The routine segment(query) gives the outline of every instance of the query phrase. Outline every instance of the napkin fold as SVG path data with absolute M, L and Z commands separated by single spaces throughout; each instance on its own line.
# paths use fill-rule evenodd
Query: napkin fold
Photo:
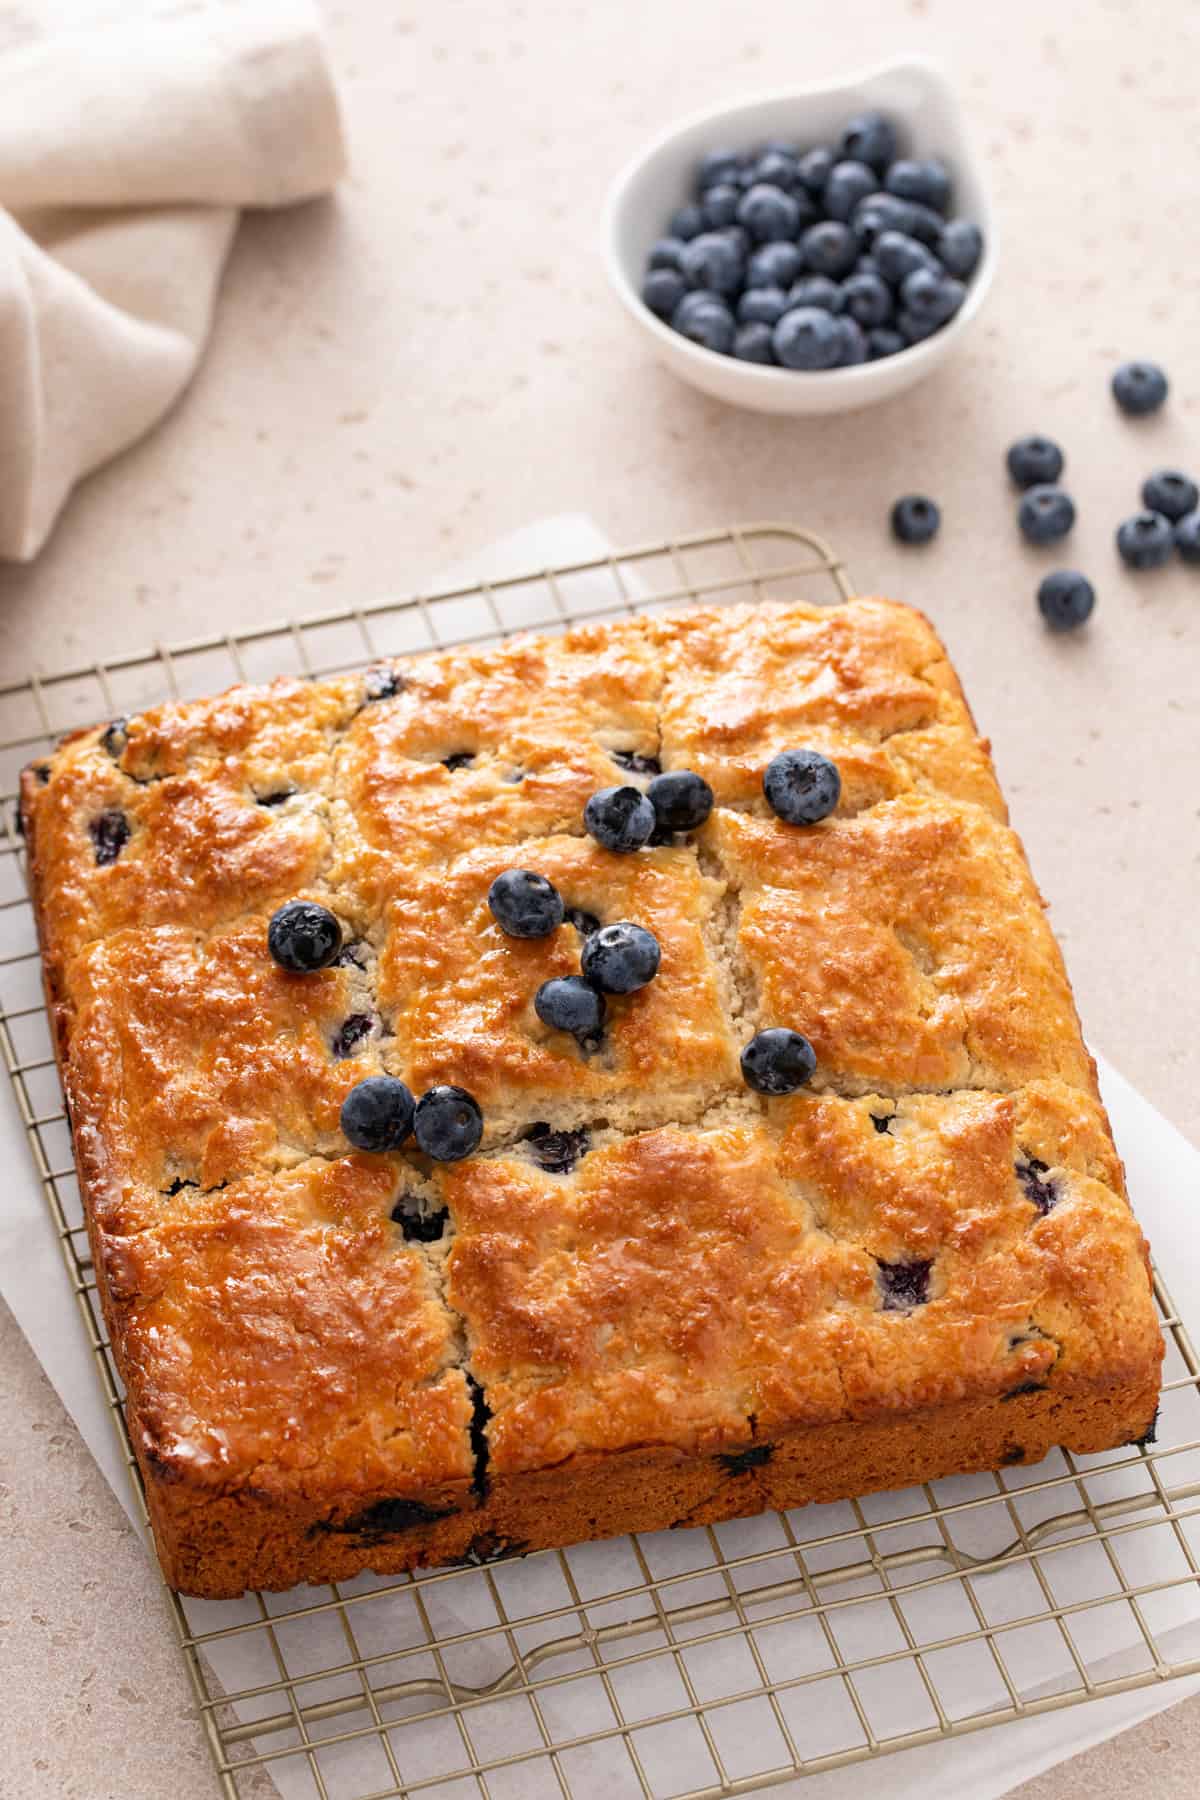
M 330 191 L 345 169 L 345 149 L 335 89 L 315 8 L 303 0 L 159 0 L 157 4 L 100 9 L 78 23 L 34 21 L 27 5 L 0 3 L 0 411 L 0 556 L 27 561 L 39 551 L 75 482 L 143 435 L 163 416 L 190 380 L 208 339 L 219 280 L 242 207 L 280 207 Z

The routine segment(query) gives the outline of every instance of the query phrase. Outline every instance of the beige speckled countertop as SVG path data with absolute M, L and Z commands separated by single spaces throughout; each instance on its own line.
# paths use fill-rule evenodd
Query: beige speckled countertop
M 892 591 L 930 610 L 962 672 L 1062 936 L 1091 1039 L 1196 1142 L 1200 992 L 1200 571 L 1124 575 L 1110 540 L 1154 464 L 1200 465 L 1200 267 L 1195 258 L 1200 10 L 1179 0 L 1010 0 L 1001 9 L 945 0 L 796 6 L 783 0 L 655 0 L 643 6 L 351 0 L 329 16 L 357 170 L 337 203 L 245 222 L 230 265 L 211 354 L 192 391 L 160 432 L 84 487 L 35 567 L 0 571 L 0 666 L 15 671 L 415 586 L 438 567 L 540 514 L 589 510 L 618 543 L 752 517 L 803 520 L 842 545 L 859 586 Z M 596 250 L 598 208 L 610 173 L 667 115 L 914 49 L 940 54 L 960 83 L 993 183 L 1003 238 L 998 287 L 964 352 L 912 396 L 844 420 L 792 424 L 729 412 L 681 387 L 649 361 L 607 292 Z M 7 1800 L 213 1800 L 215 1785 L 146 1558 L 7 1313 L 0 1317 L 4 1551 L 0 1589 L 0 1793 Z M 1001 458 L 1012 436 L 1035 428 L 1061 439 L 1080 516 L 1068 560 L 1092 574 L 1100 597 L 1092 627 L 1073 641 L 1046 640 L 1032 598 L 1044 561 L 1018 544 Z M 1194 1796 L 1200 1753 L 1200 1700 L 1176 1709 L 1020 1790 L 1025 1800 Z M 1155 356 L 1176 379 L 1168 410 L 1142 425 L 1121 420 L 1106 390 L 1116 360 Z M 931 550 L 903 552 L 886 535 L 890 499 L 918 487 L 941 501 L 945 528 Z

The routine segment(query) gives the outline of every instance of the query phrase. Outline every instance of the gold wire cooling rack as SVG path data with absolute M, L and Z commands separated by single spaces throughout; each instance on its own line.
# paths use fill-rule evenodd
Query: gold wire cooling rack
M 274 1787 L 289 1800 L 371 1800 L 420 1795 L 443 1800 L 711 1800 L 1199 1671 L 1195 1626 L 1200 1570 L 1200 1363 L 1162 1284 L 1155 1286 L 1168 1356 L 1157 1440 L 1089 1459 L 1058 1452 L 1034 1469 L 1019 1468 L 710 1528 L 590 1544 L 477 1568 L 456 1568 L 213 1603 L 166 1596 L 225 1797 L 258 1800 Z M 850 597 L 844 565 L 817 536 L 796 528 L 768 525 L 712 532 L 505 580 L 277 623 L 0 685 L 0 1043 L 71 1282 L 135 1489 L 139 1479 L 123 1423 L 122 1392 L 100 1314 L 46 1018 L 15 810 L 16 772 L 68 729 L 156 702 L 284 672 L 323 675 L 375 658 L 691 600 Z

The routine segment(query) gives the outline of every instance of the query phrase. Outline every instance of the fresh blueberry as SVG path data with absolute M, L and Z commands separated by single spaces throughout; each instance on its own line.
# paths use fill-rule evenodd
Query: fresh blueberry
M 705 348 L 721 353 L 728 353 L 732 347 L 735 331 L 734 318 L 727 305 L 717 295 L 704 292 L 686 294 L 671 316 L 671 324 L 676 331 Z
M 845 310 L 859 325 L 867 328 L 883 325 L 892 312 L 892 297 L 890 289 L 880 276 L 856 271 L 843 284 L 842 290 Z
M 797 370 L 818 371 L 835 367 L 842 355 L 844 345 L 838 321 L 831 313 L 817 307 L 791 307 L 774 327 L 773 346 L 777 360 L 786 367 Z
M 762 321 L 752 321 L 738 327 L 734 340 L 733 353 L 736 359 L 762 365 L 774 365 L 776 361 L 773 346 L 772 326 Z
M 852 318 L 843 314 L 835 320 L 841 339 L 837 367 L 853 366 L 866 362 L 869 354 L 867 340 L 861 326 Z
M 789 242 L 777 241 L 760 246 L 750 256 L 746 271 L 746 285 L 748 289 L 764 287 L 779 287 L 786 290 L 799 275 L 803 265 L 803 258 L 797 246 Z
M 878 189 L 875 173 L 865 163 L 852 160 L 844 160 L 834 164 L 822 194 L 822 202 L 828 218 L 845 222 L 849 220 L 861 202 Z
M 808 1083 L 816 1069 L 816 1056 L 810 1043 L 803 1035 L 789 1028 L 773 1027 L 758 1032 L 742 1049 L 740 1061 L 744 1081 L 754 1090 L 767 1096 L 779 1096 L 793 1093 Z
M 825 146 L 817 146 L 801 156 L 797 165 L 800 182 L 815 197 L 822 193 L 832 167 L 837 159 L 833 150 Z
M 597 791 L 587 802 L 584 812 L 585 828 L 598 844 L 612 852 L 633 853 L 649 841 L 655 826 L 655 811 L 648 798 L 640 789 L 630 786 L 614 786 Z
M 1174 469 L 1159 469 L 1146 478 L 1141 493 L 1143 505 L 1148 509 L 1162 514 L 1174 523 L 1200 506 L 1200 489 L 1192 479 L 1182 472 Z
M 1157 511 L 1142 511 L 1123 523 L 1118 530 L 1116 537 L 1119 553 L 1128 566 L 1137 570 L 1146 570 L 1162 566 L 1169 560 L 1174 544 L 1174 531 L 1170 520 Z
M 571 976 L 548 980 L 538 988 L 534 1000 L 535 1010 L 540 1020 L 550 1028 L 569 1032 L 582 1045 L 596 1043 L 601 1036 L 606 1008 L 603 996 L 581 977 Z
M 585 1126 L 574 1129 L 554 1130 L 547 1122 L 538 1122 L 528 1128 L 520 1141 L 528 1145 L 530 1158 L 542 1171 L 554 1174 L 567 1174 L 590 1148 L 590 1134 Z
M 834 220 L 829 220 L 806 229 L 801 239 L 801 247 L 806 268 L 812 273 L 838 278 L 848 273 L 853 267 L 859 251 L 859 244 L 854 232 L 847 224 Z
M 860 161 L 881 174 L 895 158 L 898 147 L 895 129 L 885 115 L 875 110 L 867 110 L 852 117 L 842 131 L 839 148 L 844 157 Z
M 798 145 L 793 139 L 771 138 L 764 142 L 761 148 L 761 154 L 775 153 L 785 156 L 794 162 L 798 161 L 800 153 Z
M 737 221 L 746 228 L 757 243 L 794 238 L 801 224 L 801 211 L 797 200 L 780 188 L 763 183 L 755 183 L 741 198 L 737 211 Z
M 873 240 L 872 253 L 884 278 L 895 285 L 900 282 L 917 269 L 938 271 L 940 266 L 929 250 L 912 236 L 889 229 L 882 232 Z
M 972 275 L 980 260 L 983 249 L 983 236 L 978 226 L 967 220 L 959 219 L 945 223 L 938 235 L 935 245 L 939 258 L 950 274 L 965 281 Z
M 1075 523 L 1076 511 L 1070 497 L 1061 489 L 1051 484 L 1039 484 L 1028 489 L 1021 499 L 1018 510 L 1018 522 L 1022 533 L 1029 542 L 1036 545 L 1043 545 L 1057 541 L 1067 535 Z
M 354 1147 L 368 1152 L 381 1153 L 399 1149 L 412 1129 L 414 1114 L 414 1099 L 404 1082 L 389 1076 L 372 1076 L 358 1083 L 349 1091 L 341 1106 L 340 1121 L 343 1134 Z
M 818 308 L 836 315 L 842 311 L 844 300 L 842 288 L 826 275 L 805 275 L 793 284 L 787 296 L 788 308 Z
M 789 192 L 799 183 L 798 159 L 794 154 L 781 149 L 767 148 L 752 167 L 755 182 L 779 187 Z
M 886 190 L 902 198 L 928 206 L 941 213 L 945 212 L 950 199 L 951 185 L 949 173 L 941 162 L 934 158 L 920 159 L 900 159 L 892 163 L 885 176 Z
M 930 499 L 922 495 L 909 495 L 898 499 L 893 506 L 890 517 L 892 532 L 896 539 L 907 544 L 921 544 L 927 542 L 935 536 L 941 524 L 940 508 Z
M 646 306 L 659 317 L 665 320 L 671 318 L 689 290 L 685 278 L 677 270 L 659 267 L 648 271 L 642 285 L 641 296 Z
M 882 1295 L 882 1310 L 907 1312 L 917 1305 L 927 1304 L 932 1260 L 916 1260 L 894 1263 L 876 1259 L 879 1271 L 879 1283 Z
M 668 228 L 670 236 L 675 239 L 687 241 L 701 234 L 705 228 L 704 215 L 699 204 L 689 203 L 676 210 L 670 218 Z
M 581 957 L 583 977 L 602 993 L 627 994 L 646 986 L 658 973 L 661 957 L 660 947 L 654 935 L 641 926 L 628 921 L 604 926 L 585 940 Z
M 762 286 L 745 290 L 738 303 L 737 317 L 740 324 L 760 323 L 773 326 L 788 308 L 789 302 L 784 290 L 778 287 Z
M 710 230 L 720 229 L 735 222 L 741 197 L 741 188 L 730 183 L 719 183 L 705 191 L 701 206 L 706 226 Z
M 681 272 L 694 287 L 710 290 L 717 294 L 733 294 L 741 287 L 744 263 L 735 246 L 724 233 L 710 230 L 689 241 L 681 254 Z
M 680 269 L 684 240 L 668 236 L 657 241 L 651 250 L 647 262 L 647 269 Z
M 895 324 L 907 345 L 914 345 L 934 335 L 942 327 L 936 319 L 913 313 L 907 309 L 901 309 L 895 320 Z
M 859 202 L 851 218 L 852 227 L 862 242 L 870 244 L 883 232 L 889 230 L 908 236 L 914 235 L 915 209 L 910 203 L 890 194 L 876 190 Z
M 1190 512 L 1177 522 L 1174 533 L 1175 543 L 1182 560 L 1189 564 L 1200 564 L 1200 510 Z
M 857 258 L 854 269 L 854 274 L 868 274 L 875 278 L 883 279 L 877 260 L 869 251 L 862 254 Z
M 1113 375 L 1111 385 L 1113 394 L 1120 408 L 1128 414 L 1138 416 L 1153 413 L 1164 403 L 1168 393 L 1168 380 L 1163 370 L 1156 364 L 1145 361 L 1131 361 L 1120 366 Z
M 699 165 L 697 181 L 698 189 L 702 194 L 716 185 L 724 183 L 737 176 L 744 164 L 741 154 L 729 150 L 717 149 L 706 154 Z
M 1069 630 L 1083 624 L 1091 614 L 1095 601 L 1095 594 L 1091 583 L 1080 573 L 1070 570 L 1057 570 L 1047 575 L 1039 585 L 1037 597 L 1039 609 L 1046 623 L 1052 630 L 1061 631 Z
M 868 360 L 879 360 L 897 354 L 907 347 L 905 338 L 895 329 L 888 327 L 877 327 L 867 331 Z
M 947 222 L 941 213 L 929 206 L 916 201 L 909 201 L 911 222 L 910 234 L 933 251 L 935 251 Z
M 1054 441 L 1040 435 L 1031 435 L 1017 439 L 1009 449 L 1006 456 L 1007 469 L 1014 483 L 1021 489 L 1057 482 L 1065 465 L 1064 453 Z
M 917 268 L 904 277 L 901 286 L 901 306 L 911 317 L 939 325 L 944 324 L 960 309 L 965 295 L 964 285 L 953 278 L 929 268 Z
M 497 923 L 507 935 L 520 938 L 538 938 L 550 935 L 564 920 L 564 905 L 556 889 L 546 877 L 532 870 L 517 868 L 504 871 L 493 880 L 488 893 L 488 905 Z
M 417 1103 L 413 1119 L 413 1130 L 419 1149 L 435 1161 L 454 1162 L 469 1156 L 479 1144 L 483 1130 L 482 1114 L 478 1104 L 469 1092 L 455 1085 L 439 1085 L 428 1090 Z
M 745 264 L 754 247 L 750 233 L 743 225 L 735 223 L 720 229 L 722 230 L 717 234 L 725 239 L 739 259 L 742 266 L 743 284 Z
M 836 764 L 818 752 L 804 748 L 781 751 L 768 763 L 762 778 L 763 792 L 771 808 L 784 822 L 795 825 L 810 825 L 822 820 L 835 810 L 841 794 L 841 778 Z
M 128 818 L 119 808 L 110 808 L 103 811 L 91 820 L 88 828 L 94 850 L 94 859 L 97 866 L 109 866 L 115 863 L 131 834 Z
M 648 798 L 654 808 L 659 828 L 667 832 L 689 832 L 702 826 L 710 815 L 714 802 L 713 789 L 700 775 L 688 770 L 675 770 L 656 776 L 649 785 Z
M 335 960 L 342 946 L 341 928 L 335 915 L 325 907 L 311 901 L 295 900 L 286 903 L 273 914 L 268 927 L 268 949 L 275 962 L 287 971 L 295 973 L 311 973 L 329 967 Z

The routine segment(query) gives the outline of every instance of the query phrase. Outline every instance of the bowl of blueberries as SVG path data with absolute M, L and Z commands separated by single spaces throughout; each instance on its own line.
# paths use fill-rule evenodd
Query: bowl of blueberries
M 858 408 L 899 394 L 937 366 L 968 329 L 991 284 L 995 258 L 994 230 L 979 167 L 969 147 L 957 101 L 946 76 L 929 60 L 910 59 L 821 87 L 763 98 L 698 116 L 668 131 L 632 162 L 613 184 L 607 208 L 606 263 L 615 291 L 661 361 L 690 384 L 727 403 L 776 414 L 823 414 Z

